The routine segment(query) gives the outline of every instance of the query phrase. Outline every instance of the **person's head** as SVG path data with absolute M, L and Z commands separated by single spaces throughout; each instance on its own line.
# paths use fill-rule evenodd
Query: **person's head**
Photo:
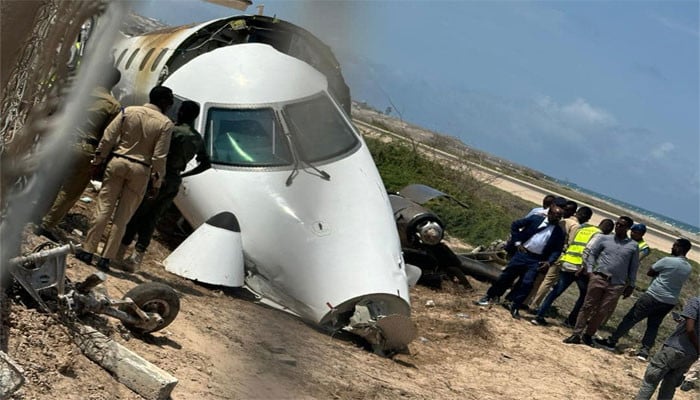
M 562 219 L 564 212 L 562 208 L 554 204 L 552 204 L 549 208 L 547 216 L 549 222 L 554 224 L 559 222 Z
M 555 197 L 552 203 L 552 205 L 555 205 L 563 209 L 565 208 L 567 201 L 565 198 L 561 197 Z
M 628 216 L 620 216 L 616 222 L 614 230 L 615 230 L 615 235 L 619 238 L 627 238 L 627 232 L 631 227 L 634 223 L 632 219 Z
M 678 238 L 674 243 L 672 247 L 671 254 L 674 256 L 685 256 L 691 248 L 691 243 L 688 239 L 682 238 Z
M 161 111 L 165 114 L 172 105 L 174 101 L 173 93 L 171 89 L 167 87 L 163 86 L 157 86 L 150 90 L 149 97 L 149 102 L 159 107 Z
M 565 204 L 564 209 L 564 218 L 568 218 L 572 216 L 576 213 L 578 206 L 576 202 L 571 200 L 567 200 Z
M 634 240 L 638 242 L 641 241 L 643 237 L 646 232 L 646 227 L 643 223 L 638 223 L 631 226 L 630 231 L 630 237 Z
M 578 208 L 575 215 L 579 223 L 582 224 L 588 222 L 592 216 L 593 213 L 590 207 L 585 206 L 581 206 L 583 207 Z
M 555 196 L 551 194 L 547 194 L 543 199 L 542 203 L 542 207 L 545 209 L 548 209 L 551 205 L 553 202 L 555 198 Z
M 601 220 L 598 226 L 602 233 L 606 235 L 611 233 L 613 231 L 615 224 L 613 220 L 608 218 Z
M 177 114 L 177 120 L 178 124 L 185 123 L 192 125 L 194 121 L 197 117 L 199 115 L 200 109 L 199 105 L 195 102 L 187 100 L 182 102 Z

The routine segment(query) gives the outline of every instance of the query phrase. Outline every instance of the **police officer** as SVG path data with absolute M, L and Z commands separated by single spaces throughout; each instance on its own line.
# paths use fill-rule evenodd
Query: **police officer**
M 102 163 L 107 162 L 103 184 L 97 199 L 96 212 L 82 250 L 75 255 L 82 262 L 91 263 L 102 235 L 113 214 L 109 238 L 97 265 L 98 269 L 108 270 L 110 261 L 116 255 L 127 223 L 142 200 L 150 181 L 151 189 L 149 195 L 154 196 L 160 188 L 164 176 L 166 157 L 168 152 L 173 124 L 164 114 L 173 104 L 172 89 L 158 85 L 149 92 L 149 102 L 142 106 L 133 106 L 125 108 L 123 116 L 115 119 L 107 128 L 104 135 L 97 148 L 92 166 L 97 169 Z
M 177 118 L 177 123 L 173 131 L 167 159 L 165 178 L 162 186 L 156 197 L 151 199 L 145 198 L 127 225 L 116 260 L 122 259 L 128 247 L 137 235 L 135 250 L 131 257 L 120 265 L 125 271 L 134 272 L 139 265 L 149 245 L 158 220 L 168 208 L 177 194 L 183 177 L 197 174 L 209 168 L 210 162 L 201 135 L 193 128 L 195 120 L 199 113 L 200 109 L 196 102 L 184 101 L 178 111 Z M 188 163 L 196 155 L 198 166 L 189 171 L 182 174 Z
M 73 145 L 74 153 L 72 163 L 58 194 L 49 211 L 43 218 L 35 233 L 46 237 L 54 241 L 60 241 L 56 229 L 59 223 L 77 201 L 91 179 L 90 164 L 95 154 L 95 150 L 107 126 L 120 112 L 120 103 L 115 99 L 107 88 L 111 88 L 120 80 L 121 74 L 116 68 L 111 67 L 110 71 L 105 76 L 105 82 L 93 90 L 91 95 L 92 103 L 88 109 L 87 119 L 77 132 L 79 141 Z

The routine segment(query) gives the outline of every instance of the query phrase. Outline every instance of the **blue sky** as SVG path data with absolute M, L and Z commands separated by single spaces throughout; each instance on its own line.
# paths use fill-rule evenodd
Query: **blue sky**
M 265 15 L 274 15 L 307 28 L 331 46 L 339 59 L 355 100 L 365 101 L 382 110 L 393 103 L 404 120 L 459 138 L 469 145 L 604 194 L 693 225 L 700 227 L 700 126 L 699 82 L 700 12 L 697 1 L 552 1 L 548 2 L 490 1 L 255 1 L 247 13 L 255 13 L 257 4 L 265 4 Z M 235 11 L 199 0 L 184 1 L 154 0 L 142 2 L 139 12 L 171 24 L 195 23 L 236 13 Z

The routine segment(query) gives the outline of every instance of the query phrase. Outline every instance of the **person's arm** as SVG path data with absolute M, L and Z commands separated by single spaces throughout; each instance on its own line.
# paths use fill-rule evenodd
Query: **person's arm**
M 698 335 L 695 328 L 696 324 L 696 320 L 691 318 L 686 317 L 686 322 L 685 329 L 687 334 L 690 341 L 693 345 L 696 350 L 696 352 L 700 354 L 700 346 L 698 342 Z
M 529 217 L 516 220 L 512 222 L 511 227 L 511 234 L 512 236 L 518 233 L 524 228 L 528 225 L 528 223 L 532 218 L 537 216 L 531 216 L 533 217 Z
M 108 158 L 121 134 L 125 116 L 123 109 L 121 115 L 121 116 L 113 119 L 105 129 L 104 134 L 95 151 L 95 155 L 91 165 L 101 165 Z
M 650 254 L 650 249 L 649 247 L 645 247 L 639 251 L 639 260 L 641 263 L 641 259 L 642 260 Z
M 185 172 L 180 175 L 183 178 L 194 175 L 198 174 L 210 168 L 211 164 L 209 157 L 204 148 L 203 142 L 201 140 L 200 143 L 199 150 L 196 157 L 196 161 L 199 162 L 197 166 L 191 170 Z
M 587 267 L 587 272 L 592 272 L 592 270 L 595 265 L 596 261 L 603 249 L 603 245 L 605 241 L 602 239 L 598 239 L 591 247 L 588 251 L 584 250 L 584 262 Z
M 660 270 L 663 266 L 662 262 L 663 258 L 654 263 L 649 269 L 646 274 L 651 277 L 656 277 L 660 274 Z M 641 257 L 640 260 L 641 262 Z
M 561 255 L 565 241 L 565 236 L 563 232 L 560 228 L 555 226 L 554 231 L 551 235 L 557 235 L 551 239 L 554 241 L 552 245 L 553 250 L 548 259 L 546 263 L 543 263 L 543 266 L 548 267 L 553 264 L 558 260 Z
M 161 131 L 155 145 L 152 157 L 152 166 L 151 179 L 154 190 L 159 190 L 160 187 L 165 174 L 166 160 L 170 145 L 173 126 L 172 122 L 168 121 L 161 126 Z
M 628 269 L 628 273 L 626 285 L 625 289 L 623 291 L 623 298 L 627 298 L 633 293 L 635 286 L 636 281 L 636 277 L 639 266 L 639 251 L 633 251 L 629 262 Z

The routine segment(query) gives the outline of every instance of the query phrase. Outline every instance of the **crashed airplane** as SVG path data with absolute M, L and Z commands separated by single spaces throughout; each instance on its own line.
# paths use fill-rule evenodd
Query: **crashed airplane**
M 190 26 L 171 28 L 120 41 L 114 51 L 116 65 L 123 77 L 114 92 L 124 105 L 145 103 L 149 89 L 160 84 L 170 87 L 176 96 L 175 111 L 183 100 L 195 101 L 202 107 L 195 128 L 202 133 L 213 167 L 200 174 L 186 178 L 174 203 L 195 230 L 164 262 L 167 270 L 184 277 L 206 283 L 250 289 L 265 303 L 287 311 L 331 331 L 344 329 L 364 337 L 378 352 L 401 350 L 415 337 L 416 329 L 410 318 L 409 281 L 415 282 L 420 271 L 405 264 L 387 193 L 363 139 L 349 119 L 350 95 L 332 51 L 308 31 L 278 19 L 258 15 L 229 17 Z

